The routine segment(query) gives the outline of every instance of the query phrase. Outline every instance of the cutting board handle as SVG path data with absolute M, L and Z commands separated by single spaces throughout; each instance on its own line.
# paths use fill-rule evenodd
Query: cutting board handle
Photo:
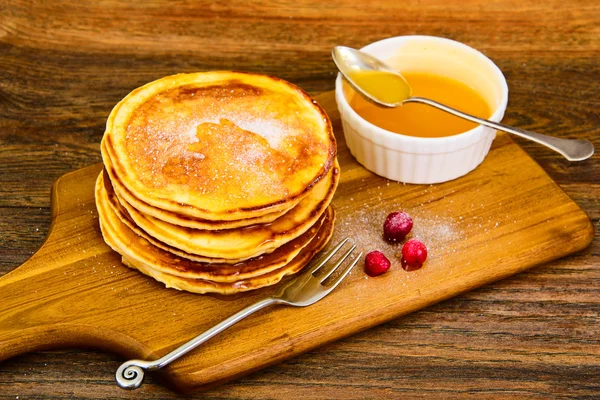
M 96 289 L 103 283 L 93 273 L 98 268 L 119 264 L 119 259 L 103 242 L 98 240 L 99 231 L 93 198 L 88 194 L 93 192 L 93 183 L 103 166 L 99 164 L 63 176 L 53 184 L 51 197 L 52 221 L 46 240 L 34 255 L 19 267 L 0 278 L 0 361 L 23 353 L 52 348 L 83 347 L 115 351 L 126 357 L 143 357 L 151 360 L 155 355 L 150 350 L 134 339 L 109 328 L 97 326 L 97 310 L 93 309 L 94 297 L 99 295 Z M 124 274 L 129 273 L 126 269 L 118 268 Z M 94 211 L 82 213 L 82 208 Z
M 66 323 L 50 323 L 43 325 L 34 326 L 24 329 L 10 329 L 10 322 L 2 316 L 0 323 L 0 361 L 29 352 L 61 348 L 89 348 L 119 353 L 127 358 L 145 357 L 149 359 L 157 358 L 155 354 L 138 342 L 124 335 L 104 329 L 95 329 L 87 325 L 81 325 Z M 9 317 L 18 318 L 22 324 L 22 318 L 33 316 L 32 311 L 23 313 L 18 311 Z M 41 310 L 36 308 L 35 314 Z

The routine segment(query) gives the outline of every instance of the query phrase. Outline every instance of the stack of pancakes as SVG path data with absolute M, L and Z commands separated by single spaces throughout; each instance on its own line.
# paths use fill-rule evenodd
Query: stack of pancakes
M 323 110 L 302 90 L 282 80 L 262 75 L 231 72 L 207 72 L 166 77 L 134 90 L 114 108 L 109 117 L 101 148 L 105 168 L 97 179 L 96 198 L 102 233 L 107 244 L 121 254 L 124 264 L 154 278 L 169 287 L 200 293 L 210 292 L 228 294 L 254 289 L 277 283 L 286 275 L 298 272 L 327 243 L 333 231 L 334 213 L 329 205 L 339 181 L 339 168 L 336 158 L 336 145 L 329 119 Z

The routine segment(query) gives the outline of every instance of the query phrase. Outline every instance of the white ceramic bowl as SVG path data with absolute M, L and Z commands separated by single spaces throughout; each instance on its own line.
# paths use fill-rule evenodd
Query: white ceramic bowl
M 452 180 L 468 173 L 480 164 L 487 154 L 496 133 L 493 129 L 481 126 L 456 135 L 438 138 L 424 138 L 407 136 L 385 130 L 366 121 L 351 108 L 343 93 L 342 78 L 339 73 L 336 82 L 336 99 L 341 117 L 346 142 L 353 156 L 368 169 L 377 174 L 392 180 L 409 183 L 431 184 Z M 477 50 L 458 42 L 443 38 L 427 36 L 403 36 L 385 39 L 366 46 L 362 50 L 384 61 L 391 61 L 401 71 L 412 71 L 427 72 L 450 77 L 466 83 L 480 93 L 494 111 L 490 120 L 498 122 L 503 118 L 508 99 L 508 89 L 505 78 L 499 68 L 488 58 Z

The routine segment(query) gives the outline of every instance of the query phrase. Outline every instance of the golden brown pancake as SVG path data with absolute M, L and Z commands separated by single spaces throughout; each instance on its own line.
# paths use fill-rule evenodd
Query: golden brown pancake
M 278 219 L 269 224 L 257 225 L 239 229 L 215 231 L 198 230 L 174 225 L 143 214 L 120 199 L 110 198 L 112 207 L 116 209 L 122 205 L 135 224 L 149 235 L 170 246 L 181 250 L 187 253 L 211 258 L 232 259 L 245 259 L 271 252 L 306 232 L 319 218 L 331 201 L 339 180 L 339 170 L 337 164 L 324 179 L 320 181 L 298 205 Z
M 257 217 L 239 220 L 225 221 L 215 221 L 192 217 L 157 208 L 139 199 L 122 185 L 115 173 L 110 162 L 110 157 L 105 160 L 105 173 L 113 178 L 105 177 L 105 182 L 110 181 L 110 184 L 118 196 L 137 210 L 144 214 L 172 224 L 196 229 L 209 230 L 234 229 L 252 225 L 269 223 L 280 217 L 289 210 L 284 210 Z
M 138 246 L 146 246 L 148 242 L 162 250 L 169 252 L 185 259 L 172 258 L 176 262 L 161 264 L 155 269 L 170 274 L 190 278 L 195 278 L 226 282 L 244 279 L 269 272 L 285 265 L 289 262 L 315 237 L 327 215 L 327 212 L 304 234 L 278 248 L 271 253 L 250 259 L 243 263 L 244 260 L 210 259 L 189 254 L 165 244 L 148 235 L 131 221 L 125 210 L 119 207 L 115 208 L 109 198 L 116 195 L 110 191 L 110 184 L 105 180 L 105 176 L 100 175 L 97 179 L 95 193 L 102 226 L 109 227 L 111 231 L 118 232 L 121 241 L 125 243 L 132 243 L 139 242 Z
M 267 257 L 261 257 L 234 265 L 214 265 L 199 263 L 184 259 L 154 246 L 141 237 L 137 235 L 122 223 L 112 224 L 113 220 L 107 217 L 107 213 L 112 212 L 110 206 L 104 201 L 97 201 L 100 218 L 100 226 L 106 243 L 117 252 L 122 255 L 124 264 L 154 278 L 169 287 L 196 293 L 212 293 L 231 294 L 255 289 L 266 286 L 272 285 L 280 281 L 284 276 L 298 272 L 313 256 L 325 246 L 333 231 L 334 214 L 333 209 L 329 208 L 324 215 L 323 222 L 314 238 L 297 255 L 284 265 L 273 269 L 269 263 Z M 211 279 L 200 279 L 193 276 L 202 276 Z
M 160 79 L 133 91 L 114 108 L 109 117 L 102 147 L 103 160 L 112 164 L 121 184 L 138 199 L 154 207 L 179 214 L 203 219 L 231 221 L 258 217 L 287 210 L 306 196 L 317 182 L 325 177 L 333 166 L 336 146 L 330 122 L 323 110 L 300 88 L 276 78 L 255 74 L 222 71 L 175 75 Z
M 243 292 L 277 284 L 283 277 L 297 273 L 321 250 L 323 249 L 331 237 L 333 230 L 333 220 L 327 218 L 320 231 L 306 248 L 305 248 L 293 259 L 288 264 L 281 268 L 257 277 L 241 280 L 231 283 L 217 282 L 199 279 L 186 278 L 165 273 L 151 267 L 152 266 L 136 259 L 130 259 L 126 257 L 122 257 L 123 263 L 131 268 L 137 269 L 144 274 L 152 277 L 158 281 L 164 283 L 167 288 L 172 288 L 201 294 L 208 293 L 216 293 L 228 295 Z

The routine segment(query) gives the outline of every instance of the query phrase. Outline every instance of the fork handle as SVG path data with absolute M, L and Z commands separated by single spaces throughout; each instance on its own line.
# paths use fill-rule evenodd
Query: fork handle
M 128 389 L 135 389 L 142 385 L 145 369 L 150 371 L 162 368 L 177 359 L 194 349 L 198 346 L 250 315 L 268 306 L 280 303 L 276 298 L 266 298 L 250 305 L 187 342 L 160 358 L 152 362 L 134 359 L 127 361 L 120 366 L 116 373 L 116 379 L 117 383 L 121 388 Z

